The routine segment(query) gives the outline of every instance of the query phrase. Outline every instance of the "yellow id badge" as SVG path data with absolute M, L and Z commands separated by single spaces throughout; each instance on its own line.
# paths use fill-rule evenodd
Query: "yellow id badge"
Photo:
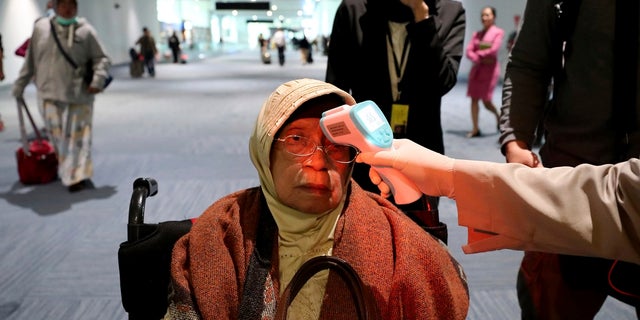
M 406 130 L 408 122 L 409 105 L 405 104 L 392 104 L 391 114 L 390 125 L 395 135 L 396 134 L 406 134 Z

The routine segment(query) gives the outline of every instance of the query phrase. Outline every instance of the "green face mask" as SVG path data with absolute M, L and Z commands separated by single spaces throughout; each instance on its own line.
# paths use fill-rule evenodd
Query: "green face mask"
M 58 16 L 56 16 L 56 21 L 60 24 L 64 26 L 69 26 L 67 25 L 73 24 L 77 22 L 77 17 L 73 17 L 68 19 Z

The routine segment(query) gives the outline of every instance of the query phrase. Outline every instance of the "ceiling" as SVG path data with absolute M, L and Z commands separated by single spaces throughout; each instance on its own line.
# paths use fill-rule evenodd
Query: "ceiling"
M 303 19 L 315 19 L 322 15 L 327 15 L 333 16 L 337 7 L 341 0 L 248 0 L 235 0 L 233 1 L 216 1 L 219 2 L 231 3 L 238 2 L 247 2 L 251 3 L 262 2 L 268 2 L 271 10 L 236 10 L 236 13 L 231 10 L 215 10 L 227 14 L 233 14 L 247 19 L 249 21 L 272 21 L 277 25 L 281 25 L 295 27 L 300 27 Z

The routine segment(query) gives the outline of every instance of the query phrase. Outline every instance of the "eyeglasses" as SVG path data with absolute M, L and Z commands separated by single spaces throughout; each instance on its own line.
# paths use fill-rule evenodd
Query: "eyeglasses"
M 292 155 L 301 157 L 313 155 L 318 149 L 322 151 L 331 159 L 339 163 L 347 164 L 354 161 L 359 152 L 358 149 L 350 145 L 334 144 L 318 146 L 315 142 L 308 138 L 296 135 L 290 135 L 283 138 L 275 139 L 275 140 L 284 144 L 285 151 Z

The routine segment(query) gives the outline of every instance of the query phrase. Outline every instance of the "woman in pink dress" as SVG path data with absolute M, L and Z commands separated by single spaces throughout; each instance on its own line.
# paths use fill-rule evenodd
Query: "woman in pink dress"
M 495 25 L 495 21 L 496 13 L 495 8 L 488 6 L 483 8 L 481 15 L 483 29 L 474 33 L 466 49 L 466 56 L 473 64 L 469 75 L 467 96 L 471 98 L 471 107 L 472 129 L 467 135 L 468 138 L 477 137 L 481 135 L 478 125 L 479 109 L 479 100 L 482 100 L 484 107 L 495 115 L 497 123 L 499 120 L 499 114 L 495 106 L 492 102 L 492 95 L 500 74 L 500 66 L 498 62 L 498 53 L 501 46 L 504 35 L 504 31 Z

